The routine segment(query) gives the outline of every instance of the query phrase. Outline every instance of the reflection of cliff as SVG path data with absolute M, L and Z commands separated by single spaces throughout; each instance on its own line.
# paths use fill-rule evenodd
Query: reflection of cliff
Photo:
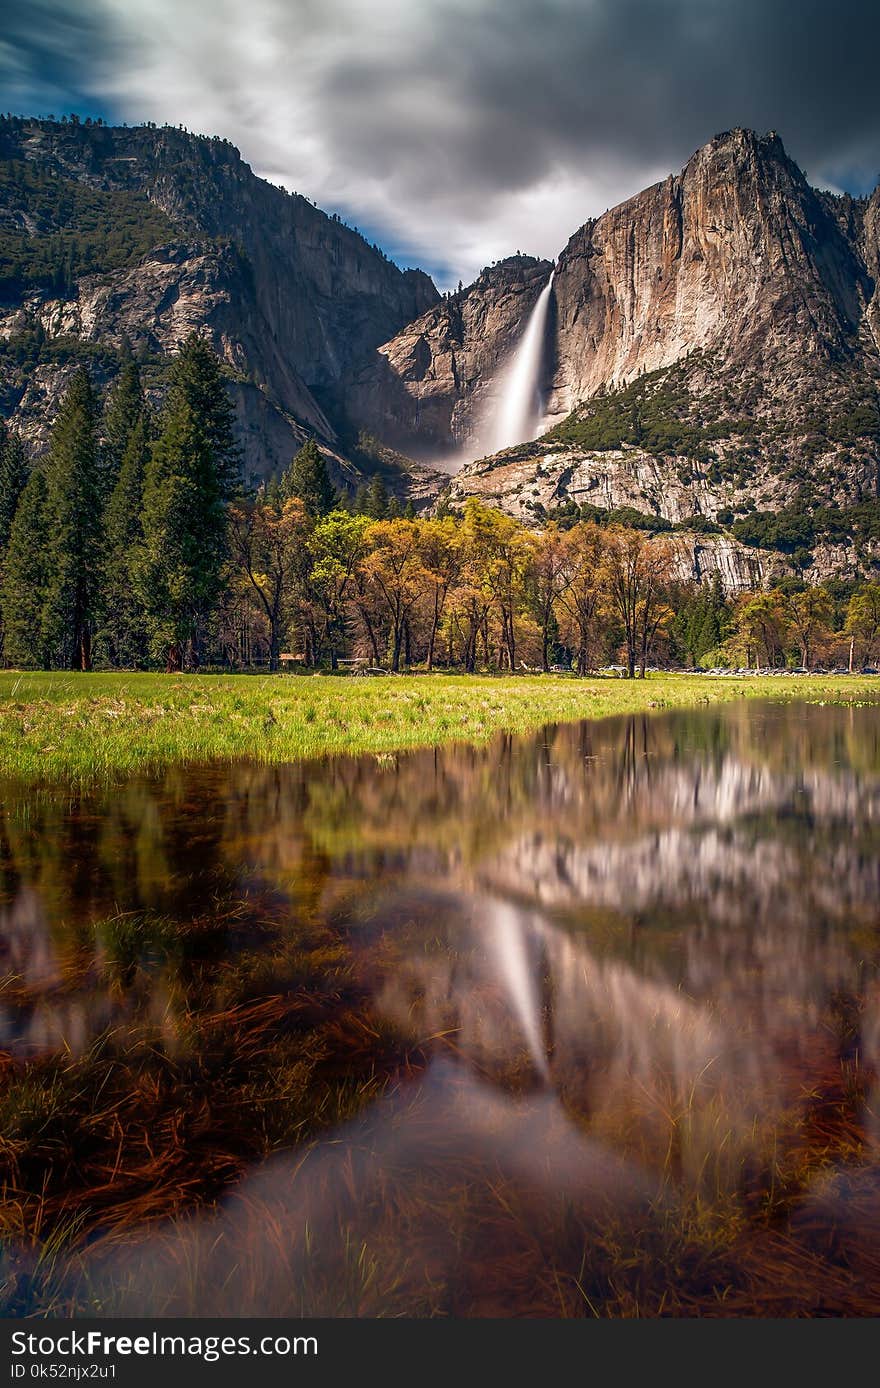
M 546 906 L 607 907 L 626 915 L 660 909 L 697 911 L 703 918 L 751 925 L 756 918 L 788 923 L 810 917 L 814 922 L 845 917 L 861 911 L 872 918 L 880 895 L 880 862 L 866 855 L 858 839 L 847 842 L 816 834 L 805 817 L 800 840 L 778 836 L 768 826 L 676 828 L 628 839 L 580 844 L 545 831 L 520 836 L 479 868 L 479 880 Z
M 763 712 L 753 707 L 556 726 L 529 738 L 498 737 L 489 747 L 450 746 L 377 760 L 369 757 L 302 767 L 238 767 L 217 780 L 216 797 L 228 806 L 227 842 L 247 839 L 254 863 L 295 869 L 304 836 L 336 863 L 356 860 L 368 877 L 376 853 L 400 868 L 417 850 L 441 865 L 477 864 L 521 833 L 552 824 L 553 832 L 580 841 L 703 822 L 731 821 L 746 815 L 804 813 L 825 820 L 880 821 L 880 748 L 873 733 L 874 711 L 817 708 Z
M 495 1314 L 498 1306 L 531 1315 L 533 1288 L 545 1285 L 544 1314 L 557 1314 L 561 1294 L 547 1267 L 568 1269 L 572 1314 L 582 1314 L 584 1250 L 596 1252 L 591 1298 L 641 1313 L 650 1268 L 662 1284 L 653 1305 L 665 1314 L 669 1286 L 690 1285 L 687 1304 L 717 1312 L 751 1228 L 760 1244 L 794 1209 L 824 1230 L 847 1227 L 847 1256 L 870 1242 L 873 1173 L 861 1161 L 877 1138 L 877 903 L 880 898 L 880 785 L 876 710 L 746 708 L 548 729 L 539 737 L 397 757 L 270 768 L 241 765 L 184 768 L 109 791 L 60 797 L 8 788 L 0 815 L 0 946 L 7 976 L 0 997 L 0 1042 L 8 1151 L 31 1153 L 15 1188 L 32 1192 L 33 1222 L 77 1211 L 130 1231 L 131 1249 L 101 1240 L 85 1253 L 103 1307 L 138 1312 L 277 1309 L 279 1314 Z M 224 1209 L 137 1234 L 150 1213 L 199 1205 L 277 1146 L 296 1148 L 249 1175 Z M 841 1201 L 858 1181 L 858 1221 L 840 1216 Z M 797 1309 L 810 1303 L 798 1271 L 787 1271 Z M 825 1295 L 829 1263 L 810 1263 L 811 1277 Z M 61 1162 L 67 1141 L 79 1151 L 75 1172 Z M 626 1221 L 635 1257 L 620 1252 Z M 44 1110 L 55 1124 L 30 1135 Z M 704 1256 L 720 1260 L 708 1285 Z

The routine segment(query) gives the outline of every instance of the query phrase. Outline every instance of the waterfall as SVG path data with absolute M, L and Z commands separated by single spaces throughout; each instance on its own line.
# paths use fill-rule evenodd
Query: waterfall
M 540 391 L 547 317 L 555 270 L 551 275 L 535 304 L 525 330 L 506 367 L 502 379 L 500 396 L 494 416 L 490 421 L 486 443 L 488 453 L 494 453 L 536 437 L 541 411 Z
M 490 939 L 499 972 L 537 1071 L 545 1081 L 549 1081 L 549 1072 L 541 1030 L 541 1014 L 533 961 L 530 957 L 530 933 L 523 915 L 503 902 L 493 902 L 488 912 L 491 924 Z

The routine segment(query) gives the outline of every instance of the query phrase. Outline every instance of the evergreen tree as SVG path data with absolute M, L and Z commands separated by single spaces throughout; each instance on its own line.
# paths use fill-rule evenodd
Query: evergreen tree
M 282 482 L 282 488 L 286 499 L 297 498 L 301 500 L 308 514 L 315 519 L 327 514 L 337 506 L 338 499 L 336 490 L 330 481 L 325 460 L 313 438 L 309 440 L 295 456 Z
M 47 495 L 46 513 L 48 522 L 47 573 L 43 611 L 43 628 L 51 663 L 63 668 L 90 670 L 92 658 L 92 637 L 99 596 L 101 561 L 101 530 L 99 464 L 96 431 L 96 403 L 88 373 L 81 368 L 74 373 L 53 427 L 45 471 Z
M 34 470 L 24 489 L 11 526 L 0 593 L 4 638 L 4 658 L 9 664 L 25 668 L 45 667 L 49 662 L 43 631 L 43 619 L 47 575 L 48 547 L 47 486 L 42 470 Z
M 105 496 L 109 498 L 117 481 L 132 433 L 139 425 L 145 409 L 145 403 L 139 368 L 131 349 L 130 343 L 125 339 L 122 346 L 120 370 L 106 400 L 102 422 L 102 474 Z
M 364 513 L 372 519 L 377 520 L 388 518 L 389 514 L 389 499 L 387 489 L 381 475 L 377 473 L 373 477 L 368 485 L 364 507 Z
M 141 523 L 145 472 L 150 442 L 150 421 L 137 363 L 126 340 L 123 346 L 121 368 L 107 401 L 103 419 L 103 481 L 107 496 L 104 518 L 105 553 L 104 557 L 103 602 L 104 615 L 100 633 L 112 665 L 143 665 L 148 653 L 145 613 L 138 594 L 134 574 L 135 557 L 142 539 Z
M 13 520 L 28 477 L 27 456 L 23 445 L 18 436 L 9 432 L 4 422 L 0 419 L 0 553 L 5 550 L 9 540 Z
M 188 338 L 175 361 L 158 435 L 146 466 L 143 511 L 143 536 L 134 567 L 136 587 L 145 609 L 151 652 L 165 660 L 167 670 L 179 670 L 185 661 L 193 667 L 199 665 L 205 630 L 222 590 L 228 544 L 227 505 L 238 483 L 239 457 L 232 434 L 232 408 L 225 389 L 218 360 L 208 344 L 195 333 Z
M 144 409 L 129 436 L 116 482 L 106 508 L 104 520 L 105 551 L 103 593 L 104 616 L 101 631 L 111 664 L 118 666 L 139 666 L 146 661 L 148 650 L 146 614 L 136 584 L 136 564 L 143 538 L 142 513 L 145 474 L 150 444 L 149 419 Z

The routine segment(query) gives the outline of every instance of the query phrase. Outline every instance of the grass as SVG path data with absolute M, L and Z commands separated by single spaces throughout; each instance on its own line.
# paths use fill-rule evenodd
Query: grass
M 224 676 L 88 673 L 0 673 L 0 774 L 34 784 L 65 779 L 83 783 L 113 780 L 142 770 L 157 770 L 176 763 L 248 759 L 272 764 L 327 755 L 383 753 L 459 740 L 480 744 L 499 732 L 525 733 L 544 724 L 722 703 L 745 697 L 849 704 L 880 701 L 880 680 L 860 676 L 832 677 L 715 678 L 698 675 L 653 675 L 645 681 L 544 676 L 499 677 L 440 675 L 357 679 L 326 676 Z
M 51 1306 L 56 1275 L 71 1252 L 100 1238 L 115 1238 L 218 1199 L 252 1164 L 345 1123 L 421 1060 L 418 1050 L 398 1043 L 372 1019 L 363 986 L 354 979 L 348 951 L 326 927 L 288 926 L 279 921 L 250 922 L 254 946 L 237 960 L 214 956 L 208 942 L 222 924 L 214 915 L 185 924 L 146 912 L 94 922 L 98 953 L 71 960 L 61 990 L 73 1001 L 90 978 L 129 998 L 127 1017 L 105 1028 L 81 1055 L 65 1049 L 26 1061 L 0 1056 L 0 1316 Z M 12 975 L 3 990 L 4 1003 L 24 1014 L 36 1003 L 24 980 Z

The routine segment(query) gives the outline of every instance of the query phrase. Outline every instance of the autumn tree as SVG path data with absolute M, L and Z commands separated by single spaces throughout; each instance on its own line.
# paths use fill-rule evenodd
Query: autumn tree
M 782 662 L 789 629 L 781 595 L 778 591 L 773 590 L 744 595 L 739 602 L 735 611 L 733 644 L 744 653 L 747 666 L 751 666 L 752 657 L 759 663 L 762 655 L 767 666 L 776 666 Z
M 515 519 L 472 498 L 466 504 L 463 525 L 463 537 L 468 553 L 471 572 L 476 568 L 480 570 L 480 585 L 485 585 L 491 594 L 501 628 L 501 649 L 508 669 L 512 672 L 516 670 L 516 616 L 524 600 L 524 580 L 527 563 L 527 549 L 524 529 Z
M 336 669 L 345 638 L 346 609 L 349 596 L 355 584 L 355 575 L 366 552 L 370 523 L 365 517 L 352 515 L 337 510 L 324 517 L 315 525 L 308 543 L 310 561 L 309 581 L 312 601 L 319 617 L 319 639 L 322 652 L 326 651 L 332 669 Z M 370 569 L 370 579 L 385 596 L 385 592 L 375 573 Z
M 417 527 L 414 523 L 399 519 L 372 522 L 366 532 L 367 551 L 360 566 L 369 586 L 379 597 L 388 620 L 392 671 L 399 672 L 405 632 L 422 590 L 424 575 L 419 548 Z
M 426 658 L 427 672 L 433 671 L 437 638 L 443 622 L 450 594 L 461 575 L 462 567 L 462 550 L 458 524 L 448 514 L 445 518 L 424 520 L 418 523 L 417 540 L 424 579 L 424 593 L 428 628 Z
M 488 576 L 487 555 L 487 528 L 485 524 L 484 508 L 475 502 L 468 502 L 463 520 L 459 524 L 460 567 L 455 583 L 448 597 L 446 622 L 451 638 L 457 636 L 461 646 L 461 660 L 467 674 L 476 671 L 480 634 L 484 636 L 484 650 L 488 647 L 487 633 L 490 617 L 497 604 L 496 594 Z
M 672 557 L 666 544 L 661 540 L 648 537 L 644 532 L 614 527 L 607 532 L 604 560 L 604 576 L 611 607 L 618 618 L 624 633 L 627 677 L 634 679 L 637 665 L 641 678 L 645 675 L 649 651 L 660 628 L 671 619 L 672 613 L 665 601 L 665 589 L 671 575 Z
M 279 668 L 283 628 L 295 586 L 304 587 L 307 583 L 310 557 L 308 547 L 313 524 L 300 497 L 285 498 L 277 488 L 269 494 L 264 490 L 256 496 L 239 501 L 230 509 L 230 540 L 233 558 L 244 575 L 266 621 L 269 634 L 269 669 L 274 672 Z
M 572 580 L 570 536 L 551 521 L 542 532 L 528 534 L 526 541 L 526 566 L 525 570 L 526 590 L 541 633 L 542 672 L 549 671 L 551 630 L 557 626 L 557 610 L 559 602 Z
M 850 636 L 852 644 L 852 662 L 858 649 L 858 661 L 860 665 L 865 665 L 875 658 L 880 650 L 880 583 L 867 583 L 853 594 L 848 605 L 845 627 L 846 633 Z
M 781 597 L 781 608 L 787 621 L 789 631 L 798 644 L 803 668 L 810 669 L 816 645 L 822 640 L 830 637 L 834 610 L 833 598 L 824 587 L 808 585 L 802 589 L 784 593 Z
M 575 650 L 575 666 L 578 676 L 585 676 L 591 665 L 598 639 L 600 616 L 605 598 L 603 558 L 604 554 L 604 534 L 593 521 L 575 525 L 565 536 L 566 581 L 559 591 L 557 603 L 562 635 Z

